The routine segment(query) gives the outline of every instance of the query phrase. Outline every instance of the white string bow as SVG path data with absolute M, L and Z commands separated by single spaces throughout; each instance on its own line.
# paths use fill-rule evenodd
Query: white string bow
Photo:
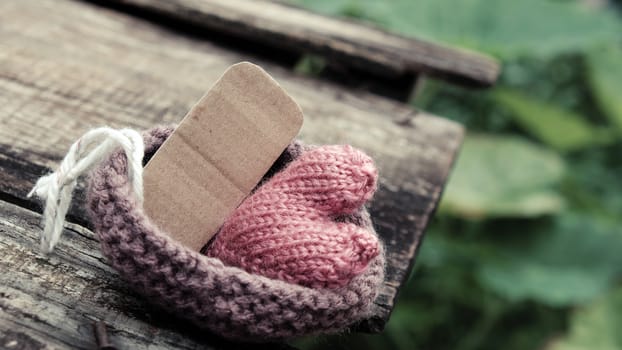
M 107 157 L 120 146 L 127 156 L 128 176 L 140 204 L 143 202 L 143 190 L 142 161 L 144 153 L 144 146 L 142 137 L 137 131 L 130 129 L 122 129 L 118 130 L 107 127 L 103 127 L 88 131 L 74 143 L 61 163 L 57 171 L 41 177 L 27 197 L 34 195 L 46 201 L 43 216 L 44 229 L 41 234 L 41 251 L 47 254 L 51 252 L 60 239 L 67 211 L 71 202 L 73 191 L 80 176 L 91 169 Z

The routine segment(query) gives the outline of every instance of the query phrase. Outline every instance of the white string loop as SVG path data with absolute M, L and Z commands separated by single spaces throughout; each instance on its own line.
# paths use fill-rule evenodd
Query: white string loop
M 143 173 L 142 161 L 144 153 L 144 146 L 142 137 L 137 131 L 130 129 L 124 129 L 118 130 L 106 127 L 89 130 L 72 145 L 56 172 L 41 177 L 28 195 L 28 197 L 34 195 L 46 201 L 43 216 L 44 229 L 41 235 L 41 251 L 47 254 L 51 252 L 60 239 L 66 215 L 70 205 L 74 188 L 76 187 L 78 178 L 98 164 L 107 157 L 120 146 L 126 155 L 129 180 L 140 204 L 143 202 Z

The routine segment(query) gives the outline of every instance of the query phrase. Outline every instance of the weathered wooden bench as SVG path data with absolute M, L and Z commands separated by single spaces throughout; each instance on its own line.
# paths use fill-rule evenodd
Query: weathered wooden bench
M 376 301 L 376 315 L 357 327 L 359 331 L 380 332 L 389 317 L 401 285 L 408 278 L 421 238 L 437 204 L 462 138 L 463 129 L 456 123 L 414 109 L 402 103 L 422 76 L 446 79 L 475 87 L 492 85 L 498 74 L 498 64 L 488 57 L 427 42 L 394 36 L 373 28 L 321 16 L 281 4 L 259 1 L 129 0 L 89 3 L 65 0 L 0 1 L 0 348 L 94 348 L 95 341 L 90 322 L 101 319 L 108 324 L 111 339 L 119 349 L 228 347 L 226 342 L 156 309 L 129 290 L 101 256 L 99 246 L 84 213 L 82 188 L 77 191 L 78 202 L 72 207 L 63 241 L 51 256 L 45 257 L 38 252 L 41 206 L 26 196 L 38 177 L 53 169 L 74 140 L 93 126 L 148 128 L 158 124 L 177 122 L 230 64 L 245 60 L 256 62 L 273 75 L 301 106 L 306 118 L 300 137 L 310 143 L 349 143 L 372 154 L 381 172 L 380 188 L 371 209 L 375 224 L 386 245 L 388 269 L 383 291 Z M 322 77 L 312 78 L 292 73 L 291 67 L 305 53 L 323 57 L 328 65 Z

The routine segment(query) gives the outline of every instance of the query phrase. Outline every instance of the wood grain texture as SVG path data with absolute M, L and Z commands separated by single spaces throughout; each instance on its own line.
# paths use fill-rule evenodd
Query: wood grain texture
M 0 2 L 0 150 L 0 199 L 40 211 L 38 204 L 25 196 L 38 177 L 55 167 L 73 141 L 90 128 L 100 126 L 148 128 L 157 124 L 178 122 L 230 64 L 245 60 L 255 61 L 267 70 L 302 107 L 306 119 L 300 137 L 310 143 L 349 143 L 366 151 L 376 160 L 380 173 L 380 188 L 371 209 L 378 231 L 387 247 L 387 279 L 376 303 L 375 316 L 360 326 L 361 330 L 377 332 L 382 330 L 394 305 L 399 288 L 409 274 L 424 230 L 436 206 L 463 134 L 462 128 L 454 123 L 372 95 L 351 93 L 327 83 L 294 75 L 269 63 L 223 49 L 208 42 L 182 36 L 129 16 L 80 2 L 43 0 Z M 21 240 L 5 233 L 0 236 L 0 243 L 21 254 L 4 262 L 2 276 L 17 286 L 23 278 L 30 281 L 9 291 L 15 298 L 13 309 L 0 304 L 0 337 L 18 337 L 12 331 L 20 327 L 23 313 L 37 315 L 42 309 L 57 310 L 49 315 L 61 324 L 69 309 L 90 310 L 91 317 L 109 320 L 142 338 L 145 345 L 158 329 L 174 327 L 166 317 L 158 321 L 144 318 L 142 314 L 154 312 L 116 281 L 108 267 L 100 259 L 90 231 L 77 228 L 65 235 L 58 248 L 66 261 L 63 269 L 41 269 L 36 279 L 20 273 L 20 262 L 28 256 L 42 266 L 53 263 L 62 257 L 36 260 L 34 239 Z M 54 295 L 57 304 L 50 304 L 42 295 L 51 280 L 63 279 L 59 286 L 84 283 L 82 275 L 90 273 L 90 268 L 105 271 L 86 281 L 100 280 L 99 284 L 113 284 L 102 307 L 94 307 L 70 289 L 58 288 Z M 39 329 L 34 341 L 49 338 L 69 347 L 85 347 L 83 330 L 76 322 L 60 326 L 52 324 Z M 175 328 L 152 340 L 162 348 L 184 343 L 186 330 Z M 35 231 L 36 218 L 26 222 L 19 221 L 26 211 L 11 208 L 19 214 L 0 214 L 4 221 L 13 216 L 13 226 L 6 226 L 7 233 L 23 231 L 15 220 Z M 70 220 L 89 227 L 82 206 L 82 192 L 77 190 L 78 201 L 70 210 Z
M 170 322 L 173 316 L 154 308 L 128 289 L 114 270 L 107 265 L 99 250 L 99 245 L 92 232 L 78 225 L 69 224 L 63 233 L 65 240 L 50 256 L 44 256 L 32 248 L 37 245 L 40 229 L 41 216 L 34 212 L 0 200 L 0 272 L 0 326 L 0 349 L 95 349 L 95 336 L 91 327 L 93 321 L 102 320 L 106 323 L 111 342 L 120 350 L 133 349 L 222 349 L 234 346 L 183 321 Z M 265 349 L 286 348 L 280 345 L 271 344 L 260 347 Z M 235 345 L 246 348 L 252 345 Z
M 285 48 L 302 53 L 313 53 L 325 57 L 329 62 L 335 61 L 347 66 L 353 66 L 363 71 L 372 71 L 384 76 L 415 76 L 419 74 L 427 75 L 474 87 L 487 87 L 494 84 L 499 74 L 499 64 L 494 59 L 481 54 L 414 38 L 408 38 L 389 33 L 374 27 L 341 19 L 331 18 L 278 2 L 261 0 L 95 0 L 103 4 L 122 4 L 186 22 L 206 31 L 217 31 L 238 36 L 280 48 Z

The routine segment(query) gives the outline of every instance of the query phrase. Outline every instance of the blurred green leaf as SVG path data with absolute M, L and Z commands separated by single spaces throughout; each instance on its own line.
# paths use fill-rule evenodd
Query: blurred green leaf
M 559 190 L 565 198 L 571 209 L 604 221 L 617 222 L 622 226 L 622 181 L 619 180 L 622 173 L 622 163 L 619 158 L 622 153 L 622 142 L 615 145 L 582 151 L 568 156 L 567 163 L 572 165 Z
M 516 216 L 521 217 L 529 217 L 558 212 L 563 206 L 563 200 L 553 188 L 559 181 L 565 171 L 562 159 L 556 154 L 521 138 L 513 136 L 470 135 L 466 139 L 462 150 L 440 206 L 442 212 L 462 217 L 472 218 Z
M 303 74 L 312 75 L 317 75 L 325 68 L 326 64 L 326 60 L 320 56 L 314 55 L 303 55 L 301 58 L 293 68 L 295 72 Z
M 622 325 L 622 288 L 619 287 L 596 302 L 586 307 L 575 312 L 572 318 L 570 331 L 566 337 L 555 342 L 547 350 L 617 350 L 622 349 L 622 332 L 620 332 Z
M 561 108 L 556 105 L 535 99 L 515 90 L 505 89 L 496 89 L 493 95 L 496 101 L 510 110 L 516 122 L 528 132 L 550 146 L 563 151 L 569 151 L 584 148 L 591 145 L 611 142 L 614 138 L 610 130 L 595 127 L 586 122 L 581 116 Z
M 415 332 L 418 330 L 412 326 L 417 324 L 417 318 L 423 318 L 430 317 L 410 303 L 403 303 L 392 315 L 390 322 L 387 325 L 386 334 L 391 340 L 393 344 L 395 344 L 394 348 L 401 350 L 412 350 L 412 339 L 415 338 Z
M 619 341 L 610 341 L 617 330 L 607 327 L 622 324 L 607 308 L 621 308 L 605 301 L 597 313 L 590 303 L 613 290 L 622 279 L 621 256 L 622 169 L 621 108 L 621 56 L 622 26 L 620 7 L 610 7 L 611 1 L 557 0 L 462 0 L 291 0 L 324 13 L 357 18 L 400 33 L 473 48 L 500 56 L 503 62 L 503 71 L 496 88 L 488 93 L 454 86 L 438 81 L 427 81 L 414 103 L 418 107 L 462 123 L 472 132 L 499 134 L 495 137 L 483 135 L 468 136 L 452 175 L 440 211 L 451 215 L 437 216 L 429 229 L 415 265 L 415 276 L 401 289 L 397 307 L 383 334 L 372 336 L 356 334 L 332 336 L 315 342 L 312 348 L 368 349 L 385 348 L 475 350 L 504 350 L 541 349 L 566 331 L 573 307 L 587 307 L 574 315 L 568 336 L 555 342 L 554 350 L 601 349 L 622 348 Z M 323 67 L 304 60 L 297 68 L 303 71 L 319 71 Z M 526 137 L 542 141 L 546 146 L 527 141 Z
M 594 91 L 594 96 L 598 103 L 605 113 L 606 117 L 622 132 L 622 48 L 616 45 L 600 50 L 596 50 L 590 51 L 588 55 L 589 79 L 590 84 Z
M 389 30 L 408 35 L 422 37 L 480 50 L 506 57 L 543 55 L 548 56 L 589 47 L 618 39 L 622 27 L 615 13 L 594 7 L 590 7 L 579 1 L 513 0 L 461 0 L 392 0 L 386 1 L 364 0 L 293 0 L 293 2 L 325 14 L 347 16 L 364 19 L 375 23 Z
M 563 214 L 549 227 L 542 227 L 536 239 L 525 242 L 521 245 L 511 244 L 499 244 L 495 246 L 497 256 L 481 265 L 477 273 L 481 283 L 508 299 L 515 301 L 530 299 L 554 306 L 564 306 L 590 301 L 608 289 L 622 272 L 622 233 L 617 225 L 597 221 L 588 216 L 569 214 Z

